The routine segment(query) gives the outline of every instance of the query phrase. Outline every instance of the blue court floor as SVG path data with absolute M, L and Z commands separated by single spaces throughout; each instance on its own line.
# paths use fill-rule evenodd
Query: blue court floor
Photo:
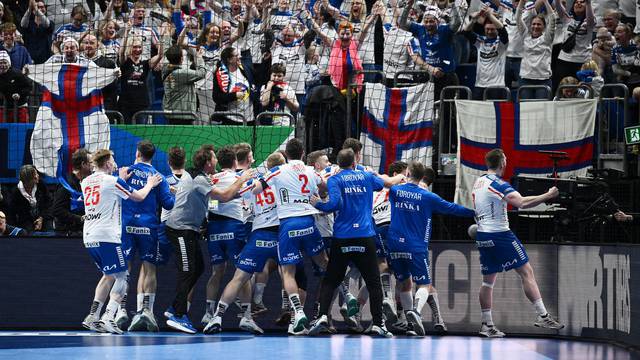
M 335 335 L 330 337 L 291 337 L 271 335 L 257 337 L 241 333 L 226 333 L 215 335 L 185 335 L 174 333 L 112 335 L 86 332 L 0 332 L 0 359 L 30 360 L 35 359 L 115 359 L 119 360 L 208 359 L 289 359 L 336 360 L 340 359 L 359 360 L 377 359 L 394 360 L 417 359 L 485 359 L 514 360 L 572 359 L 581 360 L 640 360 L 640 355 L 622 348 L 607 344 L 576 341 L 521 338 L 487 339 L 457 336 L 415 338 L 399 337 L 387 339 L 364 336 Z

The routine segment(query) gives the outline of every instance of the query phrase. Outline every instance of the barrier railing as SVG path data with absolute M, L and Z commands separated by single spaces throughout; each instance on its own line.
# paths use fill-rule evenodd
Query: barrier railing
M 118 111 L 112 110 L 106 110 L 105 113 L 109 119 L 111 124 L 112 123 L 117 125 L 118 124 L 124 124 L 125 122 L 123 114 Z
M 512 97 L 511 91 L 508 87 L 504 86 L 490 86 L 486 88 L 485 88 L 483 92 L 483 101 L 491 100 L 492 101 L 511 101 Z M 491 96 L 497 92 L 501 92 L 505 96 L 501 98 L 496 98 Z
M 358 136 L 361 128 L 361 115 L 360 111 L 364 100 L 364 91 L 358 91 L 358 87 L 364 87 L 364 82 L 362 86 L 356 83 L 350 83 L 347 87 L 347 92 L 346 96 L 347 98 L 346 107 L 347 117 L 348 121 L 345 122 L 346 130 L 346 137 Z M 360 70 L 356 72 L 354 77 L 360 74 L 368 75 L 369 74 L 379 75 L 380 81 L 381 83 L 385 77 L 385 73 L 379 70 Z M 355 120 L 354 117 L 353 100 L 356 104 L 355 113 Z M 354 119 L 356 123 L 352 123 Z
M 562 90 L 570 90 L 574 91 L 583 90 L 585 91 L 589 99 L 593 99 L 594 95 L 593 89 L 590 85 L 586 84 L 580 84 L 578 85 L 561 85 L 556 89 L 555 99 L 561 100 L 565 99 L 575 99 L 575 96 L 565 96 L 565 92 Z M 581 95 L 577 98 L 583 98 Z
M 158 110 L 142 110 L 144 111 L 139 111 L 135 113 L 132 117 L 132 122 L 137 123 L 138 118 L 142 116 L 148 116 L 148 124 L 153 124 L 153 120 L 154 116 L 169 116 L 174 115 L 183 116 L 187 116 L 193 120 L 197 120 L 197 116 L 194 112 L 184 111 L 159 110 Z
M 410 86 L 414 85 L 418 83 L 427 82 L 431 80 L 431 76 L 428 71 L 422 70 L 406 70 L 402 71 L 399 71 L 395 73 L 393 81 L 393 87 L 404 86 Z M 423 76 L 424 81 L 419 82 L 411 81 L 407 83 L 398 83 L 399 80 L 405 80 L 399 78 L 400 75 L 404 75 Z
M 523 85 L 518 88 L 517 93 L 517 98 L 519 102 L 528 101 L 547 101 L 552 100 L 552 91 L 550 87 L 545 85 Z M 523 100 L 522 94 L 523 90 L 542 91 L 547 95 L 543 98 L 524 98 Z
M 213 120 L 216 119 L 214 118 L 219 116 L 232 117 L 240 118 L 242 121 L 242 125 L 245 126 L 247 125 L 247 120 L 243 114 L 237 112 L 225 111 L 215 111 L 210 115 L 209 120 L 209 124 L 212 125 L 216 125 L 220 124 L 220 122 Z
M 438 173 L 445 175 L 451 175 L 455 174 L 455 166 L 457 154 L 457 136 L 455 100 L 465 99 L 468 100 L 472 99 L 472 90 L 465 86 L 450 86 L 442 89 L 439 102 L 438 116 L 436 121 L 438 132 L 434 139 L 439 143 L 437 147 L 438 151 L 435 157 L 438 161 Z M 464 97 L 459 96 L 464 93 Z
M 599 99 L 597 128 L 598 130 L 598 149 L 597 153 L 598 159 L 597 164 L 598 168 L 613 168 L 624 171 L 627 170 L 627 158 L 624 139 L 624 128 L 628 121 L 628 110 L 629 91 L 626 85 L 622 84 L 605 84 L 601 91 Z

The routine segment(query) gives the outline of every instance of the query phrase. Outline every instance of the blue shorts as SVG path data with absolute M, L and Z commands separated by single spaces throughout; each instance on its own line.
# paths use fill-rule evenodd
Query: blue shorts
M 529 261 L 528 255 L 519 239 L 510 231 L 493 233 L 477 232 L 476 239 L 476 244 L 480 253 L 481 273 L 485 275 L 506 271 L 523 266 Z
M 165 229 L 165 225 L 164 223 L 159 226 L 157 230 L 158 240 L 158 251 L 156 261 L 156 265 L 166 265 L 170 259 L 173 251 L 173 248 L 166 235 Z
M 388 251 L 386 248 L 386 238 L 389 227 L 388 223 L 383 225 L 375 227 L 376 233 L 375 240 L 376 250 L 376 254 L 378 258 L 387 258 Z
M 209 221 L 207 225 L 207 245 L 210 258 L 210 263 L 213 265 L 219 264 L 231 259 L 236 260 L 245 244 L 246 236 L 246 228 L 244 223 L 238 220 L 232 219 L 231 220 L 215 221 Z
M 277 246 L 278 242 L 278 232 L 263 229 L 259 229 L 252 232 L 247 243 L 242 250 L 236 262 L 236 267 L 248 273 L 254 273 L 262 271 L 268 259 L 278 260 Z
M 127 255 L 127 260 L 133 259 L 134 255 L 137 253 L 141 261 L 145 261 L 156 265 L 158 252 L 158 229 L 161 225 L 155 223 L 156 219 L 151 219 L 147 217 L 132 217 L 123 228 L 122 239 L 122 245 Z
M 397 280 L 399 281 L 403 281 L 411 277 L 416 284 L 421 285 L 431 284 L 429 264 L 428 263 L 428 251 L 424 252 L 395 252 L 389 249 L 389 264 L 394 273 Z
M 280 265 L 296 264 L 302 260 L 302 256 L 301 251 L 304 250 L 307 256 L 314 256 L 320 253 L 324 250 L 324 244 L 321 236 L 315 224 L 315 221 L 312 215 L 307 216 L 286 218 L 280 220 L 280 224 L 278 244 L 278 261 Z
M 121 244 L 105 242 L 94 242 L 89 246 L 85 245 L 99 271 L 107 275 L 122 272 L 128 270 L 126 257 Z

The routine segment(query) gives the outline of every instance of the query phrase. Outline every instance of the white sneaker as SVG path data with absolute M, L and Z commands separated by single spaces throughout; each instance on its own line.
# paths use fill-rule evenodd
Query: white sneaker
M 158 332 L 159 328 L 154 315 L 151 311 L 150 309 L 143 309 L 142 315 L 145 319 L 146 325 L 146 330 L 150 332 Z
M 395 323 L 398 319 L 398 317 L 395 310 L 395 305 L 391 299 L 384 299 L 383 302 L 383 312 L 385 316 L 387 321 L 391 324 Z
M 249 318 L 244 317 L 240 320 L 239 327 L 240 329 L 251 333 L 260 335 L 264 334 L 264 331 L 257 325 L 253 319 L 249 319 Z
M 136 331 L 145 331 L 147 327 L 146 320 L 143 316 L 143 315 L 142 311 L 138 311 L 134 316 L 127 330 L 127 331 L 131 332 Z
M 309 330 L 305 328 L 303 330 L 296 332 L 294 330 L 293 324 L 289 323 L 288 328 L 287 334 L 295 336 L 306 335 L 309 333 Z
M 425 332 L 424 327 L 422 323 L 422 319 L 420 315 L 415 311 L 411 310 L 406 312 L 407 321 L 412 325 L 413 332 L 414 330 L 418 336 L 424 336 Z
M 116 314 L 115 321 L 118 326 L 118 327 L 122 329 L 126 327 L 126 323 L 129 321 L 129 317 L 126 309 L 124 308 L 120 308 Z
M 556 330 L 564 328 L 564 324 L 559 323 L 558 321 L 553 318 L 550 314 L 548 314 L 544 317 L 538 315 L 536 320 L 534 324 L 534 326 L 543 328 L 552 329 L 556 329 Z
M 295 316 L 293 324 L 293 331 L 297 333 L 307 328 L 308 323 L 308 319 L 305 314 L 304 311 L 300 310 L 295 312 Z
M 373 335 L 383 336 L 381 337 L 389 338 L 393 337 L 393 334 L 389 331 L 387 330 L 385 325 L 377 326 L 379 325 L 372 325 L 369 333 Z
M 479 333 L 481 335 L 490 338 L 501 338 L 505 336 L 505 333 L 501 331 L 494 325 L 489 326 L 485 323 L 482 323 L 481 329 Z
M 99 322 L 100 327 L 105 331 L 109 333 L 116 334 L 123 334 L 123 331 L 117 326 L 116 322 L 112 319 L 101 319 Z
M 203 331 L 203 333 L 208 334 L 213 334 L 218 333 L 222 331 L 221 322 L 222 324 L 222 318 L 219 316 L 213 316 L 210 320 L 206 325 Z
M 90 314 L 85 317 L 85 318 L 82 323 L 82 326 L 87 329 L 93 331 L 100 332 L 104 332 L 102 329 L 99 324 L 100 318 L 95 314 L 92 315 Z
M 310 329 L 309 330 L 308 334 L 312 336 L 315 336 L 327 331 L 328 331 L 329 325 L 328 317 L 326 315 L 322 315 L 313 322 Z
M 205 326 L 211 321 L 214 316 L 213 315 L 213 314 L 207 311 L 204 315 L 201 320 L 201 324 Z

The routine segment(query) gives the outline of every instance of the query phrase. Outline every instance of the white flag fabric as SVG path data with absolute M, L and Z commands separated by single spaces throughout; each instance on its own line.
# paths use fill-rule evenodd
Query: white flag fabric
M 593 99 L 583 100 L 528 102 L 515 103 L 456 100 L 458 139 L 458 157 L 455 199 L 456 203 L 469 207 L 473 206 L 471 195 L 473 184 L 478 177 L 485 173 L 484 156 L 491 149 L 502 148 L 507 157 L 507 168 L 503 177 L 507 182 L 515 175 L 538 176 L 543 177 L 553 173 L 553 163 L 549 155 L 539 151 L 559 151 L 567 153 L 568 159 L 559 161 L 557 172 L 560 177 L 584 176 L 592 164 L 593 158 L 595 121 L 597 109 L 597 100 Z
M 362 164 L 382 173 L 386 173 L 389 165 L 394 161 L 399 160 L 405 161 L 414 160 L 419 161 L 426 165 L 431 167 L 432 155 L 433 109 L 434 94 L 433 83 L 429 83 L 403 88 L 388 88 L 382 84 L 376 84 L 366 83 L 365 99 L 362 120 L 362 130 L 360 140 L 363 144 L 362 159 Z
M 112 82 L 117 78 L 114 69 L 110 69 L 72 64 L 49 64 L 29 66 L 29 77 L 44 88 L 42 100 L 37 116 L 30 144 L 30 149 L 34 164 L 38 170 L 49 176 L 61 175 L 64 177 L 70 168 L 71 154 L 77 149 L 83 147 L 90 151 L 109 148 L 110 142 L 110 134 L 109 121 L 104 112 L 101 89 Z

